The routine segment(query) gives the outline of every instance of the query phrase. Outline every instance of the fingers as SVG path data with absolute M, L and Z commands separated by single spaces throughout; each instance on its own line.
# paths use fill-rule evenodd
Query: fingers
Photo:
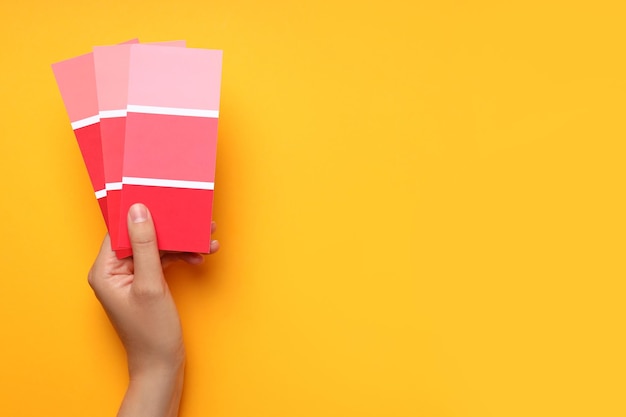
M 108 232 L 104 238 L 99 252 L 93 265 L 88 274 L 88 283 L 94 290 L 98 284 L 98 280 L 99 276 L 103 274 L 103 264 L 105 264 L 107 259 L 115 256 L 115 255 L 111 248 L 110 239 Z
M 133 252 L 134 274 L 133 288 L 141 292 L 147 292 L 158 291 L 163 288 L 163 274 L 154 225 L 149 210 L 142 204 L 134 204 L 129 210 L 127 222 L 130 240 Z
M 219 247 L 219 242 L 216 240 L 214 240 L 210 242 L 210 253 L 212 254 L 218 251 L 220 246 Z M 215 221 L 212 221 L 211 228 L 211 234 L 215 233 L 217 229 L 217 225 Z
M 111 249 L 111 245 L 110 238 L 109 234 L 107 233 L 104 238 L 100 248 L 100 250 L 93 265 L 97 265 L 101 263 L 110 258 L 115 257 L 115 252 Z
M 198 265 L 204 263 L 204 257 L 201 253 L 181 252 L 161 252 L 161 264 L 164 269 L 174 263 L 178 261 L 182 261 L 194 265 Z M 218 251 L 220 246 L 218 240 L 213 240 L 210 245 L 210 255 Z
M 187 252 L 176 252 L 158 251 L 158 254 L 161 260 L 161 268 L 164 269 L 178 261 L 182 261 L 192 265 L 201 265 L 204 261 L 204 257 L 201 253 Z M 219 250 L 220 246 L 219 242 L 217 240 L 213 240 L 210 244 L 209 253 L 213 254 Z M 211 233 L 215 233 L 217 229 L 217 225 L 213 220 L 211 223 Z M 130 210 L 129 212 L 129 235 L 132 220 Z M 137 271 L 137 256 L 134 254 L 135 262 L 135 271 Z M 130 208 L 133 209 L 134 206 Z
M 184 252 L 182 253 L 168 253 L 162 256 L 161 257 L 161 263 L 163 268 L 166 268 L 177 261 L 181 260 L 187 263 L 194 265 L 198 265 L 204 263 L 204 258 L 201 254 L 197 253 L 190 253 Z

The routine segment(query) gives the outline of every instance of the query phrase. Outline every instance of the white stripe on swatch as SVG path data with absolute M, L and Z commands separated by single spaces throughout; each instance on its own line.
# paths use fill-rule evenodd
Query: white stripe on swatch
M 114 110 L 104 110 L 99 112 L 99 115 L 101 119 L 105 118 L 109 118 L 126 117 L 127 113 L 126 109 L 118 109 Z
M 107 191 L 106 189 L 102 189 L 95 192 L 96 199 L 99 199 L 107 196 Z
M 184 108 L 164 107 L 136 105 L 128 104 L 127 107 L 127 112 L 166 115 L 183 116 L 188 116 L 210 118 L 219 118 L 219 110 L 190 109 Z
M 105 185 L 105 189 L 108 190 L 121 190 L 122 188 L 122 182 L 115 182 L 111 183 L 106 183 Z
M 74 130 L 94 124 L 99 122 L 101 120 L 100 119 L 99 115 L 95 115 L 89 117 L 72 122 L 71 123 L 72 129 Z
M 127 177 L 123 177 L 122 182 L 125 185 L 157 186 L 163 187 L 182 188 L 209 190 L 214 190 L 214 182 L 190 181 L 178 180 L 149 178 Z

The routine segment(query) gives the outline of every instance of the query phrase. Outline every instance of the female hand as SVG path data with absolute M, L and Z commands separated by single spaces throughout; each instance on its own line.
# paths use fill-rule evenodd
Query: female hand
M 88 280 L 119 336 L 127 352 L 130 383 L 118 416 L 167 417 L 177 416 L 182 390 L 185 359 L 185 351 L 179 315 L 163 273 L 163 268 L 179 259 L 192 264 L 203 263 L 203 255 L 194 253 L 159 253 L 154 226 L 149 210 L 143 204 L 134 204 L 128 212 L 128 229 L 134 257 L 119 260 L 111 249 L 109 235 L 105 237 L 99 253 L 89 273 Z M 219 249 L 218 241 L 211 241 L 211 254 Z

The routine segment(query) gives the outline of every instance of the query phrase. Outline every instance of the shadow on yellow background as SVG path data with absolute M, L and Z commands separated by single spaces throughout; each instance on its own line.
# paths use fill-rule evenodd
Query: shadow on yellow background
M 190 46 L 225 50 L 215 210 L 222 250 L 199 269 L 175 267 L 168 277 L 182 316 L 189 356 L 181 416 L 340 416 L 431 417 L 626 416 L 624 271 L 624 171 L 626 123 L 625 5 L 618 1 L 575 2 L 497 1 L 278 2 L 186 1 L 121 2 L 117 1 L 3 2 L 0 8 L 2 191 L 0 218 L 1 415 L 10 416 L 113 416 L 126 386 L 125 353 L 85 280 L 105 230 L 49 64 L 90 50 L 92 45 L 109 44 L 137 36 L 144 41 L 186 39 Z

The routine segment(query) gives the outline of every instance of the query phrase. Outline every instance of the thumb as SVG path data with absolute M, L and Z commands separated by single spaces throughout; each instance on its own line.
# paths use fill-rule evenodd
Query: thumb
M 133 288 L 137 290 L 141 293 L 147 292 L 158 291 L 163 288 L 163 274 L 153 221 L 149 211 L 145 205 L 137 203 L 130 207 L 128 214 L 128 231 L 133 252 L 134 270 L 134 275 Z

